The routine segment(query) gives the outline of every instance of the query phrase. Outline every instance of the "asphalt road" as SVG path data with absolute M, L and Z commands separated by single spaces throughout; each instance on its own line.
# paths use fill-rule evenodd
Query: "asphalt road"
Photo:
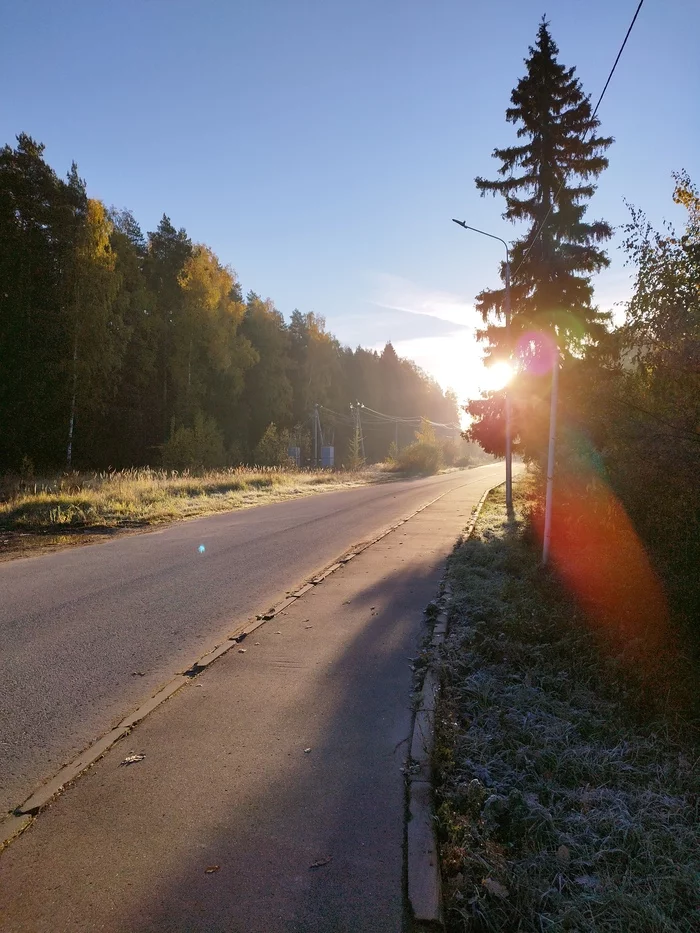
M 342 553 L 445 492 L 469 485 L 485 488 L 503 478 L 503 463 L 429 478 L 356 488 L 178 524 L 162 530 L 0 565 L 0 776 L 0 813 L 14 809 L 40 783 L 155 692 L 157 688 L 227 636 L 240 623 L 267 608 Z
M 419 497 L 412 505 L 446 494 L 381 538 L 254 632 L 147 717 L 43 812 L 0 856 L 0 925 L 5 933 L 241 933 L 407 933 L 409 925 L 404 897 L 405 774 L 412 724 L 413 659 L 427 631 L 423 607 L 436 596 L 446 559 L 485 487 L 502 477 L 498 470 L 484 470 L 414 486 Z M 349 501 L 379 502 L 394 491 L 360 489 Z M 334 525 L 343 511 L 336 495 L 314 504 L 335 513 Z M 122 763 L 133 754 L 139 760 L 125 768 Z

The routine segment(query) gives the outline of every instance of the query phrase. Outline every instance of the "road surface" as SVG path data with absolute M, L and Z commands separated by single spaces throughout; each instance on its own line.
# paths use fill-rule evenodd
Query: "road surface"
M 406 933 L 408 926 L 403 894 L 405 811 L 404 775 L 411 725 L 412 660 L 426 631 L 422 609 L 436 594 L 445 561 L 484 488 L 502 478 L 502 466 L 393 487 L 358 490 L 295 503 L 298 513 L 275 507 L 214 522 L 223 535 L 218 540 L 209 521 L 177 530 L 191 548 L 200 538 L 190 532 L 206 529 L 208 547 L 223 548 L 242 519 L 250 546 L 229 549 L 218 574 L 233 565 L 269 594 L 285 575 L 297 582 L 298 560 L 314 562 L 303 547 L 326 535 L 322 564 L 342 551 L 350 538 L 362 537 L 444 492 L 444 496 L 376 542 L 261 627 L 157 709 L 56 800 L 0 855 L 0 913 L 4 933 L 251 933 Z M 249 579 L 228 576 L 229 597 L 245 593 Z M 218 592 L 217 572 L 200 571 L 210 595 Z M 115 586 L 128 597 L 130 589 L 121 575 Z M 264 532 L 265 510 L 276 519 Z M 299 532 L 300 512 L 311 526 Z M 125 767 L 121 763 L 132 754 L 139 760 Z M 292 522 L 285 532 L 282 514 Z M 259 578 L 268 573 L 268 588 Z
M 101 544 L 0 564 L 0 710 L 0 813 L 14 809 L 41 783 L 155 692 L 164 683 L 226 637 L 240 623 L 267 608 L 341 554 L 443 493 L 462 487 L 477 492 L 499 481 L 505 472 L 503 463 L 433 477 L 355 488 L 186 522 L 146 534 L 123 537 Z

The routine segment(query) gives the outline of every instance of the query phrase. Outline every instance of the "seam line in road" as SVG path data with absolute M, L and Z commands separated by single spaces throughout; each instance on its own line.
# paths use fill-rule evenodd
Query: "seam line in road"
M 0 822 L 0 853 L 30 825 L 35 817 L 84 772 L 88 770 L 140 722 L 220 657 L 227 653 L 249 635 L 317 586 L 352 559 L 378 542 L 447 495 L 472 484 L 473 480 L 445 491 L 384 530 L 370 540 L 354 546 L 320 573 L 313 576 L 304 584 L 269 611 L 261 613 L 239 627 L 220 644 L 199 658 L 185 670 L 175 675 L 134 711 L 123 718 L 119 724 L 98 738 L 71 761 L 65 765 L 51 778 L 34 790 L 31 795 Z

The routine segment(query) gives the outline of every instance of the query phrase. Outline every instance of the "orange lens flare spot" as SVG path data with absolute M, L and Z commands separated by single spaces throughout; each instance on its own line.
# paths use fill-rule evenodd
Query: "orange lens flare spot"
M 651 656 L 668 644 L 669 632 L 667 602 L 660 582 L 630 520 L 612 492 L 598 478 L 560 478 L 553 499 L 551 539 L 551 555 L 557 571 L 585 609 L 590 620 L 634 656 Z M 539 535 L 543 535 L 543 515 L 537 521 Z

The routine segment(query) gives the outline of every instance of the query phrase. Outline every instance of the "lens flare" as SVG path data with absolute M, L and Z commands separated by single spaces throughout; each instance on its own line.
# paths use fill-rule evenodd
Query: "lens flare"
M 533 375 L 544 375 L 552 370 L 557 354 L 557 348 L 554 339 L 549 335 L 540 331 L 528 331 L 520 336 L 516 345 L 516 357 L 522 370 Z
M 586 438 L 571 429 L 562 428 L 562 442 L 575 456 L 566 458 L 568 467 L 561 463 L 555 481 L 551 533 L 551 556 L 558 573 L 580 602 L 593 626 L 620 645 L 628 656 L 639 662 L 661 658 L 666 650 L 672 650 L 667 601 L 661 582 L 631 521 L 603 475 L 599 458 Z M 535 522 L 539 535 L 543 535 L 543 516 L 540 512 Z

